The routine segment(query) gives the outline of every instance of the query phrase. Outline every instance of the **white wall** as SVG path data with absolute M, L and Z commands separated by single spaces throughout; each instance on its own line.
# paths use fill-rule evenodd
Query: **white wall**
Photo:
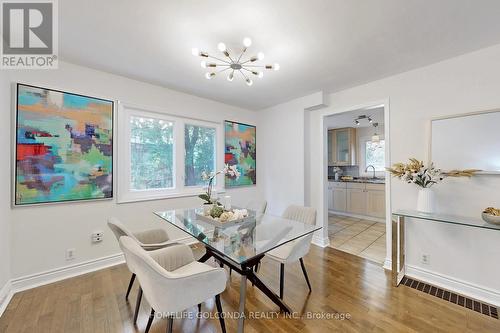
M 304 110 L 305 104 L 303 100 L 297 99 L 259 112 L 257 148 L 259 152 L 259 158 L 264 162 L 258 162 L 260 166 L 258 177 L 262 182 L 260 187 L 263 196 L 267 198 L 269 203 L 267 209 L 269 213 L 280 215 L 289 204 L 304 204 Z
M 3 238 L 4 214 L 10 215 L 11 239 L 11 277 L 15 278 L 118 253 L 119 249 L 116 240 L 106 225 L 107 216 L 116 216 L 135 229 L 164 226 L 173 238 L 187 236 L 182 232 L 168 226 L 151 213 L 156 210 L 198 205 L 200 200 L 194 197 L 122 204 L 116 204 L 115 200 L 46 205 L 42 206 L 12 208 L 7 204 L 11 201 L 9 185 L 11 163 L 10 159 L 5 158 L 0 161 L 1 165 L 0 190 L 2 221 L 0 225 L 0 233 Z M 66 63 L 61 63 L 58 70 L 19 71 L 3 72 L 0 78 L 1 128 L 0 133 L 2 141 L 8 146 L 8 136 L 12 129 L 9 117 L 12 112 L 10 101 L 10 82 L 21 82 L 56 88 L 67 91 L 102 97 L 140 105 L 162 108 L 169 113 L 214 121 L 233 120 L 253 124 L 257 123 L 255 112 L 234 107 L 118 76 Z M 258 194 L 257 187 L 229 190 L 235 204 L 242 204 Z M 104 242 L 93 246 L 90 241 L 91 231 L 104 230 Z M 70 262 L 65 260 L 65 252 L 67 248 L 76 248 L 76 259 Z M 0 253 L 3 268 L 4 243 L 2 237 Z M 0 271 L 1 279 L 4 271 Z M 121 167 L 117 165 L 115 171 Z
M 426 160 L 428 149 L 430 119 L 434 117 L 496 108 L 500 107 L 500 45 L 498 45 L 432 65 L 333 94 L 328 97 L 330 107 L 312 112 L 310 122 L 310 145 L 304 149 L 310 149 L 311 162 L 311 204 L 321 210 L 324 194 L 322 180 L 323 166 L 318 162 L 321 158 L 321 117 L 325 114 L 346 110 L 390 98 L 390 119 L 386 119 L 386 126 L 390 127 L 390 152 L 391 162 L 403 161 L 412 156 Z M 494 264 L 500 253 L 499 232 L 425 222 L 409 221 L 407 229 L 407 261 L 412 275 L 446 285 L 500 305 L 500 267 Z M 478 217 L 485 206 L 500 206 L 500 176 L 483 176 L 471 180 L 465 179 L 448 180 L 436 187 L 439 211 L 459 215 Z M 415 208 L 417 189 L 396 180 L 390 180 L 392 209 Z M 265 177 L 263 186 L 267 189 L 280 189 L 282 194 L 277 202 L 269 195 L 270 206 L 296 200 L 298 195 L 296 191 L 309 184 L 295 184 L 296 187 L 286 187 L 283 178 Z M 299 180 L 303 174 L 302 163 L 296 162 L 300 155 L 280 154 L 280 159 L 269 159 L 270 152 L 264 152 L 266 167 L 285 165 L 287 177 Z M 275 129 L 281 120 L 289 117 L 300 118 L 300 103 L 296 101 L 294 108 L 285 109 L 281 106 L 264 110 L 259 122 L 269 122 L 265 128 Z M 274 136 L 273 148 L 281 147 L 304 131 L 300 123 L 295 129 L 290 128 Z M 420 257 L 423 253 L 430 254 L 430 265 L 420 264 Z

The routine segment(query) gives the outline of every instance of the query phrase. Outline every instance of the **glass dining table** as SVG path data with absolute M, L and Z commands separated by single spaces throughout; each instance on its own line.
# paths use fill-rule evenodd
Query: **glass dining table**
M 198 261 L 204 262 L 211 258 L 216 259 L 222 267 L 224 264 L 241 275 L 238 332 L 243 332 L 244 326 L 244 315 L 246 295 L 246 285 L 248 280 L 278 306 L 284 313 L 291 313 L 289 306 L 258 277 L 255 271 L 266 252 L 319 230 L 321 227 L 267 214 L 256 216 L 254 211 L 249 210 L 249 217 L 238 223 L 228 222 L 224 224 L 202 218 L 202 208 L 189 208 L 154 212 L 157 216 L 193 237 L 205 245 L 206 252 Z

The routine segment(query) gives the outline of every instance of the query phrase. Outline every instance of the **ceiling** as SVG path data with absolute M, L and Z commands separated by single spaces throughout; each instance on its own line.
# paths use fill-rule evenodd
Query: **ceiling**
M 332 115 L 325 118 L 325 124 L 326 128 L 330 129 L 335 128 L 340 128 L 353 127 L 357 128 L 372 127 L 372 123 L 371 123 L 366 119 L 360 120 L 360 125 L 358 126 L 355 125 L 354 121 L 358 116 L 365 115 L 369 117 L 373 120 L 373 123 L 377 123 L 380 125 L 384 125 L 384 107 L 373 107 L 375 108 L 370 108 L 355 110 L 338 114 Z
M 66 61 L 114 73 L 245 108 L 257 110 L 320 90 L 333 92 L 422 66 L 488 46 L 500 43 L 500 1 L 496 0 L 298 0 L 209 1 L 191 0 L 174 1 L 156 0 L 139 1 L 124 0 L 59 0 L 60 58 Z M 265 72 L 264 78 L 255 80 L 250 88 L 241 80 L 227 81 L 224 76 L 209 80 L 204 79 L 205 70 L 200 67 L 200 59 L 191 56 L 191 49 L 195 46 L 214 54 L 218 42 L 223 41 L 230 47 L 236 48 L 247 35 L 253 39 L 252 51 L 265 53 L 264 63 L 280 63 L 281 70 Z

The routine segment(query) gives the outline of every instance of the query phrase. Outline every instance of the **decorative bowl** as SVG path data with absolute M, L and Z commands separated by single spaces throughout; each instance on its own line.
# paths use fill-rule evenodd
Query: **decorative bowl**
M 212 217 L 202 210 L 196 209 L 196 218 L 202 221 L 207 222 L 219 227 L 227 227 L 248 222 L 255 222 L 256 216 L 255 211 L 247 210 L 247 214 L 241 218 L 223 221 L 220 220 L 220 218 L 214 218 Z M 234 212 L 234 208 L 229 211 Z M 226 209 L 225 212 L 229 212 Z
M 491 224 L 500 225 L 500 216 L 497 216 L 493 215 L 483 212 L 482 215 L 482 219 L 486 222 Z

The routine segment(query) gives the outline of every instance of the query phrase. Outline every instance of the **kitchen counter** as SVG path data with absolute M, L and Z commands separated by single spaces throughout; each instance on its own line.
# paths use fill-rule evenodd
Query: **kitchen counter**
M 336 180 L 332 177 L 328 177 L 328 181 L 331 182 L 342 182 L 361 183 L 381 184 L 385 184 L 385 178 L 357 178 L 350 180 Z

